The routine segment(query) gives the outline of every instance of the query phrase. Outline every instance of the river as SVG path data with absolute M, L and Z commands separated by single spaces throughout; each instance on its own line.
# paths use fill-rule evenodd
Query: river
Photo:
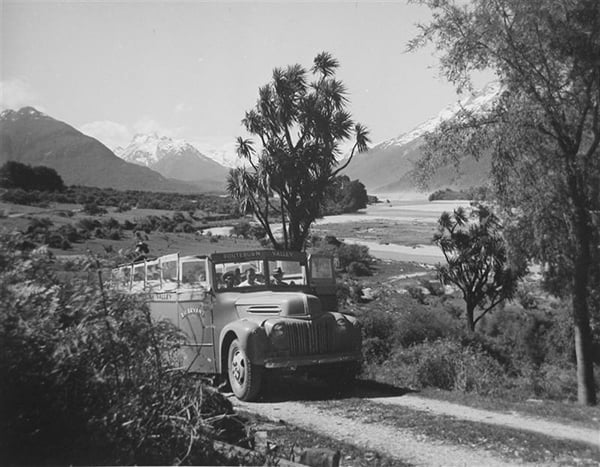
M 324 226 L 328 224 L 382 220 L 398 221 L 405 222 L 436 223 L 443 211 L 451 211 L 460 206 L 468 206 L 469 201 L 437 201 L 431 202 L 420 199 L 408 199 L 404 200 L 388 199 L 383 202 L 371 205 L 357 213 L 327 216 L 314 222 L 318 226 Z M 412 246 L 393 244 L 381 244 L 374 241 L 368 241 L 358 238 L 349 237 L 341 239 L 348 243 L 355 243 L 367 246 L 371 254 L 375 257 L 383 260 L 410 261 L 427 264 L 435 264 L 443 260 L 443 255 L 438 247 L 428 244 Z M 232 226 L 204 229 L 204 233 L 209 232 L 213 235 L 230 235 Z M 274 226 L 274 231 L 277 231 L 277 226 Z

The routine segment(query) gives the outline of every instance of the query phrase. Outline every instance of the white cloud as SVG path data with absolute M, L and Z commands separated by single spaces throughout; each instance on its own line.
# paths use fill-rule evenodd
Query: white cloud
M 96 138 L 108 147 L 113 150 L 119 146 L 124 148 L 132 142 L 135 134 L 155 134 L 172 138 L 176 138 L 180 137 L 185 128 L 169 128 L 165 127 L 155 120 L 147 116 L 141 118 L 131 126 L 108 120 L 96 121 L 84 124 L 79 127 L 80 131 L 89 136 Z
M 177 128 L 169 128 L 165 127 L 155 120 L 149 117 L 144 116 L 133 125 L 134 133 L 148 134 L 155 133 L 160 136 L 164 136 L 172 138 L 176 138 L 181 136 L 186 128 L 179 127 Z
M 132 132 L 124 125 L 116 122 L 104 120 L 105 121 L 95 121 L 83 125 L 78 129 L 83 133 L 97 139 L 111 149 L 113 149 L 119 146 L 124 147 L 130 143 L 132 139 Z
M 27 106 L 31 106 L 40 111 L 45 112 L 45 109 L 39 104 L 37 95 L 36 94 L 28 83 L 20 79 L 14 79 L 10 80 L 0 81 L 0 110 L 11 109 L 17 110 L 22 107 Z
M 182 113 L 182 112 L 190 110 L 190 108 L 186 103 L 180 102 L 182 103 L 178 103 L 175 107 L 175 112 L 178 113 Z

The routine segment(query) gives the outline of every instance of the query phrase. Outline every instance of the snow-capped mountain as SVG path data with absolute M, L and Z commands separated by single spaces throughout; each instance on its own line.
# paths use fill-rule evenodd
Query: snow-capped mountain
M 97 140 L 84 134 L 67 123 L 55 119 L 31 107 L 25 107 L 18 110 L 5 110 L 0 115 L 0 166 L 9 160 L 36 166 L 42 165 L 55 169 L 67 185 L 78 185 L 127 189 L 180 192 L 196 191 L 192 185 L 173 180 L 168 180 L 151 169 L 128 163 L 117 157 L 103 144 Z
M 414 164 L 420 157 L 424 134 L 434 130 L 444 121 L 448 120 L 462 110 L 473 112 L 483 112 L 491 107 L 499 96 L 502 87 L 497 83 L 490 83 L 483 90 L 474 93 L 444 108 L 434 117 L 419 125 L 412 130 L 396 137 L 379 143 L 366 152 L 355 156 L 345 172 L 350 178 L 358 178 L 367 188 L 371 193 L 390 193 L 416 190 L 411 172 L 414 168 Z M 484 157 L 480 161 L 468 160 L 464 161 L 458 173 L 452 168 L 441 168 L 432 181 L 432 189 L 449 187 L 457 189 L 485 184 L 489 171 L 490 160 Z
M 237 143 L 233 142 L 229 143 L 219 148 L 217 148 L 209 144 L 201 142 L 191 142 L 200 152 L 226 168 L 234 168 L 243 165 L 244 161 L 237 156 L 235 147 Z
M 489 84 L 482 90 L 474 93 L 461 100 L 456 103 L 448 105 L 434 117 L 419 125 L 412 130 L 397 137 L 383 142 L 374 147 L 384 148 L 392 146 L 400 146 L 410 142 L 429 132 L 433 131 L 444 121 L 448 120 L 459 113 L 459 111 L 464 110 L 468 112 L 479 112 L 488 110 L 498 97 L 501 89 L 499 83 L 494 82 Z
M 116 148 L 115 153 L 124 160 L 153 169 L 166 177 L 191 182 L 210 190 L 223 189 L 228 169 L 211 158 L 204 155 L 198 149 L 188 142 L 152 133 L 153 134 L 137 134 L 126 148 Z
M 123 148 L 119 147 L 114 150 L 115 154 L 126 161 L 149 167 L 166 157 L 183 154 L 187 151 L 199 153 L 200 157 L 204 157 L 190 144 L 182 140 L 177 140 L 164 136 L 160 136 L 155 132 L 150 134 L 136 134 L 131 142 L 127 147 Z

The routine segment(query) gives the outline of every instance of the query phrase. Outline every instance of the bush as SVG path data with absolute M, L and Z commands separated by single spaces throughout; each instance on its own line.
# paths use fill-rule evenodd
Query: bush
M 86 214 L 94 216 L 98 215 L 102 215 L 107 213 L 106 209 L 100 206 L 94 201 L 86 203 L 85 203 L 83 207 L 83 212 Z
M 56 273 L 57 266 L 44 249 L 29 251 L 20 248 L 25 242 L 21 235 L 3 236 L 0 242 L 0 337 L 3 347 L 0 357 L 0 402 L 4 412 L 0 420 L 0 451 L 6 464 L 61 464 L 65 465 L 82 464 L 220 464 L 223 460 L 214 452 L 212 441 L 221 429 L 237 441 L 246 435 L 241 424 L 235 432 L 231 425 L 232 408 L 227 400 L 204 387 L 201 381 L 181 372 L 170 371 L 181 339 L 179 331 L 165 321 L 153 322 L 145 305 L 134 296 L 104 292 L 80 272 L 91 267 L 91 278 L 97 277 L 93 262 L 79 265 L 77 274 L 62 272 L 62 281 Z M 220 420 L 212 426 L 206 419 Z
M 458 390 L 464 392 L 474 392 L 485 395 L 497 392 L 502 386 L 504 375 L 502 365 L 478 346 L 467 345 L 463 346 L 457 339 L 439 339 L 432 342 L 428 341 L 408 349 L 400 348 L 395 351 L 390 360 L 394 365 L 402 364 L 403 369 L 402 373 L 409 386 L 416 388 L 433 387 L 446 390 Z
M 75 225 L 83 231 L 89 233 L 93 231 L 97 228 L 100 228 L 102 224 L 99 220 L 91 218 L 84 218 L 79 220 Z
M 348 265 L 346 269 L 348 273 L 352 276 L 368 276 L 372 274 L 368 266 L 364 262 L 353 261 Z
M 409 347 L 427 341 L 433 341 L 440 338 L 449 337 L 460 337 L 462 334 L 462 324 L 443 309 L 435 309 L 415 306 L 404 310 L 398 314 L 395 337 L 395 342 L 404 347 Z
M 20 188 L 14 189 L 9 189 L 2 194 L 2 201 L 9 203 L 25 205 L 35 205 L 39 204 L 42 200 L 41 194 L 36 191 L 26 191 Z
M 119 213 L 126 212 L 130 210 L 131 210 L 131 205 L 128 203 L 124 201 L 123 201 L 119 203 L 116 210 Z
M 429 201 L 444 200 L 470 200 L 473 198 L 473 194 L 466 191 L 458 191 L 447 188 L 443 190 L 438 190 L 430 194 L 428 198 Z
M 337 253 L 339 260 L 339 264 L 341 268 L 347 271 L 347 269 L 351 263 L 361 263 L 368 269 L 374 259 L 369 254 L 368 247 L 363 245 L 342 243 L 337 249 Z
M 378 311 L 368 312 L 360 315 L 359 318 L 362 328 L 363 340 L 363 354 L 366 362 L 369 363 L 373 362 L 377 363 L 381 363 L 388 358 L 392 349 L 395 334 L 397 330 L 396 321 L 392 313 L 379 310 Z

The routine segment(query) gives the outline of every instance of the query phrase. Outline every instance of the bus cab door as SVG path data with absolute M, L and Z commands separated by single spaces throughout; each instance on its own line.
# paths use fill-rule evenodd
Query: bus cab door
M 310 276 L 310 284 L 321 301 L 324 311 L 337 311 L 337 304 L 336 285 L 334 263 L 332 257 L 315 255 L 310 255 L 308 260 Z
M 185 334 L 186 342 L 183 348 L 183 359 L 182 364 L 183 368 L 191 372 L 212 373 L 216 372 L 214 336 L 214 327 L 211 296 L 204 290 L 191 290 L 189 291 L 179 291 L 177 304 L 178 310 L 178 321 L 179 327 Z

